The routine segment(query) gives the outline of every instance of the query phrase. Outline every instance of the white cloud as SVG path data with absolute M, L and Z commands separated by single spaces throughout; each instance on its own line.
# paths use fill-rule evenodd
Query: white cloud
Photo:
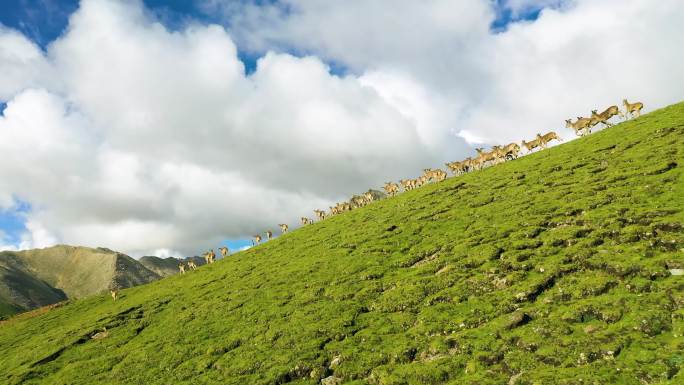
M 407 82 L 379 82 L 380 75 L 336 77 L 319 58 L 269 53 L 259 60 L 257 70 L 247 77 L 232 40 L 222 27 L 193 25 L 180 32 L 170 32 L 149 18 L 138 3 L 89 0 L 71 17 L 68 31 L 50 46 L 43 60 L 60 81 L 26 85 L 14 93 L 0 122 L 0 148 L 8 162 L 0 163 L 0 179 L 12 182 L 0 187 L 0 194 L 11 194 L 33 205 L 27 216 L 29 228 L 21 246 L 32 247 L 58 242 L 92 246 L 104 246 L 138 256 L 169 249 L 190 255 L 228 238 L 243 238 L 285 222 L 295 224 L 300 216 L 371 187 L 378 188 L 384 180 L 418 172 L 426 164 L 439 164 L 446 153 L 465 148 L 463 141 L 449 134 L 447 124 L 433 118 L 429 104 L 410 95 L 400 96 L 397 92 L 421 90 L 418 84 Z
M 30 218 L 25 224 L 27 230 L 23 235 L 18 249 L 39 248 L 43 248 L 52 246 L 58 243 L 58 239 L 40 222 Z
M 178 256 L 182 254 L 180 252 L 164 248 L 161 249 L 153 250 L 152 255 L 157 256 L 161 258 L 166 258 L 173 257 L 177 258 Z
M 592 109 L 602 109 L 613 104 L 620 104 L 623 98 L 644 101 L 649 110 L 682 100 L 684 96 L 684 73 L 674 68 L 684 55 L 677 47 L 684 46 L 684 26 L 674 21 L 684 17 L 684 4 L 675 0 L 662 1 L 657 8 L 647 1 L 578 1 L 574 7 L 563 11 L 546 10 L 536 22 L 511 26 L 507 32 L 493 36 L 490 49 L 481 64 L 488 67 L 490 72 L 486 102 L 472 107 L 469 118 L 463 122 L 464 128 L 490 140 L 508 141 L 548 130 L 562 131 L 563 136 L 575 136 L 564 128 L 564 119 L 588 115 Z
M 4 27 L 0 23 L 0 75 L 0 100 L 7 100 L 15 94 L 23 89 L 37 85 L 48 84 L 53 84 L 56 80 L 47 61 L 44 57 L 39 47 L 20 33 Z
M 333 59 L 343 59 L 345 63 L 362 72 L 380 63 L 391 63 L 398 65 L 419 63 L 446 54 L 459 54 L 459 48 L 478 43 L 477 38 L 487 35 L 489 22 L 493 14 L 487 1 L 475 0 L 432 0 L 420 2 L 409 0 L 377 1 L 357 0 L 322 2 L 315 0 L 286 0 L 265 5 L 260 2 L 252 1 L 238 2 L 213 0 L 205 2 L 208 11 L 223 11 L 232 26 L 231 32 L 242 45 L 259 50 L 294 47 Z M 435 62 L 432 66 L 433 70 L 443 69 L 452 64 Z
M 624 97 L 643 100 L 647 106 L 656 107 L 681 100 L 684 96 L 684 73 L 676 68 L 683 59 L 684 27 L 679 21 L 684 14 L 684 4 L 677 0 L 664 0 L 656 7 L 648 0 L 507 0 L 502 5 L 512 11 L 514 17 L 534 9 L 543 9 L 538 20 L 512 24 L 503 33 L 492 33 L 489 28 L 497 13 L 491 2 L 476 0 L 454 2 L 449 0 L 411 1 L 348 1 L 322 4 L 314 0 L 283 0 L 275 5 L 259 7 L 250 2 L 241 6 L 229 1 L 212 0 L 205 2 L 207 9 L 223 10 L 239 44 L 257 51 L 265 49 L 294 49 L 313 53 L 350 68 L 354 73 L 403 73 L 423 87 L 430 96 L 448 102 L 434 109 L 433 116 L 447 122 L 459 134 L 473 144 L 517 141 L 545 130 L 557 130 L 566 136 L 572 133 L 564 129 L 564 119 L 587 114 L 593 109 L 620 103 Z

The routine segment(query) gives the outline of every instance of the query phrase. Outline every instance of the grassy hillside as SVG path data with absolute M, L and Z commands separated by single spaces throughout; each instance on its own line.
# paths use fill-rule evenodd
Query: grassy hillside
M 104 248 L 93 249 L 93 248 L 60 245 L 53 247 L 15 252 L 0 252 L 0 316 L 55 303 L 68 298 L 74 299 L 105 292 L 111 287 L 126 288 L 154 281 L 160 277 L 130 257 Z
M 0 326 L 0 382 L 15 384 L 299 384 L 401 384 L 684 384 L 684 276 L 671 275 L 669 270 L 684 267 L 684 104 L 678 104 L 592 135 L 511 162 L 427 186 L 303 228 L 189 274 L 171 277 L 124 291 L 119 302 L 105 296 L 82 299 L 34 317 L 12 320 Z M 107 338 L 90 339 L 105 326 Z

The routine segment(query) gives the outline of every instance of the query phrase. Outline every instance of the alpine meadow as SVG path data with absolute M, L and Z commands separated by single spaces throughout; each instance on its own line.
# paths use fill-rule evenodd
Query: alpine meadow
M 397 385 L 459 384 L 631 384 L 684 384 L 684 103 L 679 103 L 530 155 L 417 188 L 290 231 L 274 239 L 193 270 L 120 291 L 115 301 L 108 293 L 76 299 L 18 315 L 0 323 L 0 384 L 366 384 Z

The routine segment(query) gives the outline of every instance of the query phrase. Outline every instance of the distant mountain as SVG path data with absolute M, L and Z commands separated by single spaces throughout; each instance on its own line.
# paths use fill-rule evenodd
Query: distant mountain
M 23 259 L 12 254 L 5 252 L 0 254 L 0 317 L 49 304 L 55 303 L 67 299 L 66 295 L 63 291 L 53 287 L 33 274 L 28 266 Z
M 193 260 L 197 266 L 205 264 L 204 259 L 196 256 L 183 259 L 173 258 L 175 257 L 161 258 L 154 256 L 144 256 L 138 260 L 141 264 L 151 271 L 152 271 L 162 277 L 165 277 L 179 273 L 178 264 L 182 261 L 186 263 L 191 260 Z
M 167 258 L 161 258 L 154 256 L 145 256 L 139 259 L 139 261 L 144 267 L 162 277 L 166 277 L 178 273 L 179 269 L 178 270 L 179 259 L 171 257 Z
M 0 252 L 0 316 L 12 314 L 72 298 L 79 298 L 103 292 L 113 288 L 126 288 L 151 282 L 168 275 L 148 268 L 143 264 L 128 256 L 105 248 L 91 248 L 60 245 L 55 247 L 14 252 Z

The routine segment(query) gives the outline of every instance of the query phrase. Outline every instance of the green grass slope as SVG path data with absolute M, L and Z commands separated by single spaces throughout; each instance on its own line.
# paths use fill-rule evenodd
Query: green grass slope
M 119 302 L 104 296 L 82 299 L 34 317 L 9 321 L 0 326 L 0 383 L 13 384 L 318 384 L 448 384 L 684 384 L 684 277 L 671 275 L 669 270 L 684 267 L 684 179 L 684 104 L 678 104 L 578 140 L 510 162 L 427 186 L 303 228 L 209 266 L 123 291 Z M 108 337 L 94 340 L 91 335 L 106 326 Z

